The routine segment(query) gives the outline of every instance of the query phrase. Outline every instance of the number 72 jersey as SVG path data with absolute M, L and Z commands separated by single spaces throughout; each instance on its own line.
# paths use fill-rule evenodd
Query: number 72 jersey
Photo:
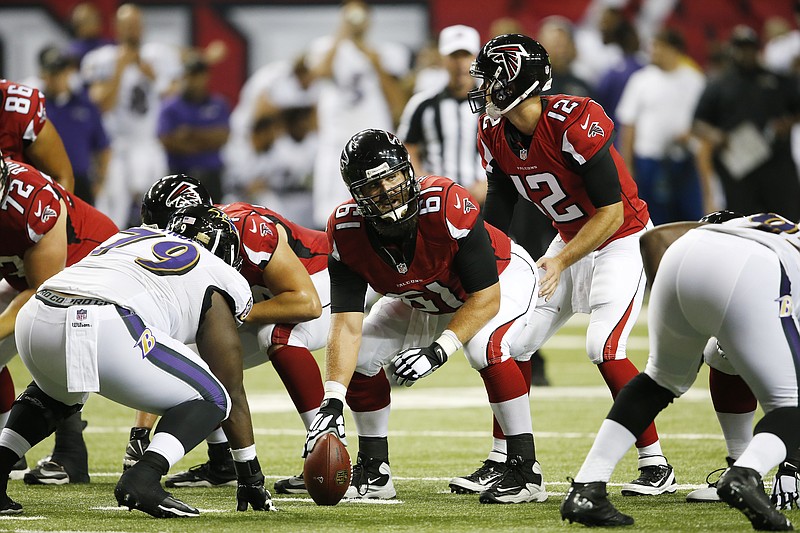
M 589 197 L 581 172 L 592 164 L 592 159 L 610 150 L 618 174 L 624 213 L 623 225 L 606 242 L 638 232 L 644 228 L 650 218 L 646 203 L 638 197 L 638 189 L 622 158 L 612 144 L 614 125 L 601 106 L 589 98 L 559 94 L 542 97 L 542 114 L 529 145 L 523 146 L 513 134 L 514 128 L 505 117 L 494 121 L 484 114 L 479 121 L 478 146 L 484 168 L 491 179 L 503 180 L 510 179 L 521 196 L 536 205 L 539 210 L 553 221 L 553 225 L 565 241 L 570 241 L 596 211 Z

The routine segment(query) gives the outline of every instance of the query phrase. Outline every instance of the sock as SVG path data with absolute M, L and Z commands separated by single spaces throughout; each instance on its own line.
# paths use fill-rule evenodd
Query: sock
M 142 458 L 130 470 L 136 469 L 135 471 L 139 473 L 143 478 L 160 480 L 161 477 L 167 473 L 171 463 L 157 451 L 148 449 L 144 453 Z M 154 436 L 154 442 L 156 440 Z
M 382 368 L 375 376 L 369 376 L 356 372 L 352 376 L 346 395 L 346 402 L 353 412 L 360 412 L 377 411 L 389 406 L 391 402 L 391 386 Z
M 784 443 L 776 434 L 763 432 L 754 435 L 750 444 L 742 454 L 735 462 L 735 466 L 751 468 L 759 472 L 762 477 L 770 470 L 784 460 L 787 451 Z
M 583 483 L 598 481 L 608 482 L 617 464 L 636 440 L 634 435 L 626 428 L 614 420 L 605 419 L 602 424 L 589 453 L 573 481 Z
M 729 413 L 717 412 L 716 414 L 725 439 L 728 456 L 736 459 L 740 457 L 751 441 L 753 437 L 753 422 L 755 411 L 751 411 L 746 413 Z
M 208 444 L 208 456 L 211 463 L 216 466 L 223 466 L 232 463 L 233 459 L 229 443 L 227 441 L 222 443 Z
M 163 431 L 159 432 L 157 430 L 143 457 L 151 452 L 165 461 L 165 469 L 159 470 L 159 478 L 167 472 L 169 468 L 178 462 L 185 454 L 187 450 L 177 438 L 168 432 Z
M 488 455 L 487 459 L 497 462 L 504 463 L 507 457 L 507 444 L 504 436 L 502 439 L 494 438 L 493 443 L 492 449 Z
M 528 394 L 529 389 L 523 376 L 515 361 L 510 358 L 502 362 L 485 367 L 479 371 L 484 383 L 492 410 L 504 434 L 516 435 L 528 433 L 532 433 L 532 426 Z
M 375 437 L 384 438 L 388 435 L 389 416 L 391 410 L 389 405 L 383 408 L 375 411 L 368 411 L 362 412 L 351 410 L 354 418 L 359 436 Z
M 319 411 L 319 405 L 311 410 L 299 413 L 301 419 L 306 430 L 308 430 L 316 415 Z
M 52 455 L 52 461 L 63 466 L 69 475 L 71 482 L 88 481 L 88 454 L 82 434 L 84 426 L 81 413 L 77 412 L 61 421 L 58 425 L 55 432 L 55 443 Z
M 170 434 L 179 441 L 183 449 L 187 451 L 191 450 L 206 438 L 220 423 L 226 414 L 213 401 L 197 400 L 192 400 L 180 404 L 165 411 L 156 427 L 151 444 L 156 442 L 159 433 L 164 432 Z
M 221 427 L 217 427 L 206 437 L 206 441 L 209 445 L 214 444 L 223 444 L 228 445 L 228 439 L 224 431 Z
M 630 360 L 626 358 L 617 360 L 607 361 L 597 365 L 598 369 L 612 394 L 612 398 L 616 398 L 620 390 L 634 377 L 639 373 L 636 368 Z M 648 446 L 658 441 L 658 436 L 655 425 L 656 424 L 652 423 L 641 433 L 636 441 L 637 448 Z
M 655 443 L 641 448 L 637 448 L 638 456 L 638 462 L 637 467 L 640 469 L 647 466 L 660 465 L 664 465 L 668 464 L 660 445 L 660 441 L 656 441 Z
M 277 373 L 284 385 L 299 413 L 305 413 L 313 409 L 318 409 L 324 396 L 324 390 L 319 367 L 311 352 L 307 348 L 286 345 L 270 354 L 270 359 Z

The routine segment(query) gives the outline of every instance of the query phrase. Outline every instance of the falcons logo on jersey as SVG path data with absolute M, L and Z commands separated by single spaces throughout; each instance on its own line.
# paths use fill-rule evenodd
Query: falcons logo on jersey
M 177 209 L 184 207 L 189 207 L 203 203 L 202 197 L 198 191 L 196 185 L 183 181 L 176 186 L 166 199 L 166 206 Z
M 501 65 L 505 72 L 508 83 L 515 79 L 521 70 L 522 59 L 528 55 L 521 44 L 509 44 L 507 45 L 497 46 L 487 53 L 488 57 L 493 61 Z

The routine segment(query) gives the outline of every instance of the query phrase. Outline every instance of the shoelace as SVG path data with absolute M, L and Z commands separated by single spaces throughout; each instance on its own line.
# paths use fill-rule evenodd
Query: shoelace
M 355 466 L 353 466 L 352 480 L 355 482 L 356 491 L 360 496 L 364 496 L 367 492 L 369 488 L 369 478 L 366 474 L 366 467 L 360 458 Z M 363 486 L 363 492 L 361 491 Z
M 709 473 L 706 478 L 706 483 L 711 487 L 717 488 L 716 487 L 722 474 L 727 468 L 719 468 Z M 713 474 L 718 474 L 716 479 L 713 483 L 709 480 L 715 475 Z

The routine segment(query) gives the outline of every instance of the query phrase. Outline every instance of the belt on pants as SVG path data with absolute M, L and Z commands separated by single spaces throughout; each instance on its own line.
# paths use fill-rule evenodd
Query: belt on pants
M 111 305 L 112 303 L 105 300 L 99 299 L 93 297 L 62 293 L 46 289 L 41 289 L 35 295 L 38 300 L 51 307 L 62 308 L 67 308 L 71 306 L 86 305 Z

